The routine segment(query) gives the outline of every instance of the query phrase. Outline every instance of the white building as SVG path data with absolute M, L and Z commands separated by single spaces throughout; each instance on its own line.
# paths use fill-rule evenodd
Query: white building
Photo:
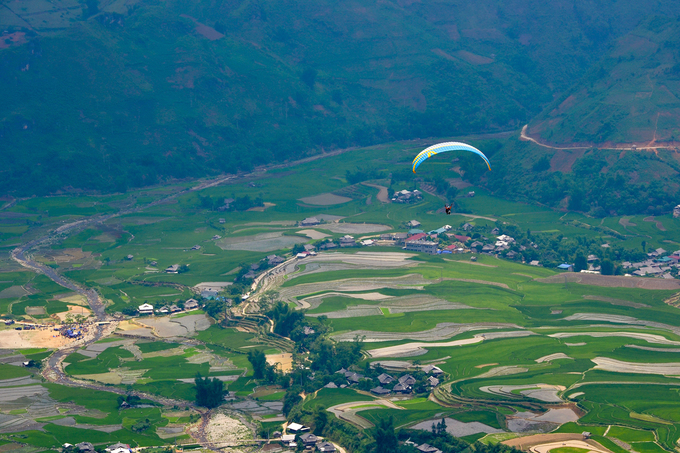
M 153 314 L 154 310 L 154 306 L 146 303 L 141 305 L 138 308 L 138 312 L 141 314 Z

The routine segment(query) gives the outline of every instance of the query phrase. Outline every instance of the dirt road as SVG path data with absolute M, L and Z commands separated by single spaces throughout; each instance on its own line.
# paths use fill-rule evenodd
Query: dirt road
M 619 150 L 646 150 L 669 149 L 677 149 L 677 144 L 669 145 L 658 145 L 654 143 L 654 139 L 651 143 L 623 143 L 612 146 L 601 144 L 594 144 L 587 146 L 554 146 L 543 143 L 531 137 L 527 134 L 528 124 L 521 129 L 520 139 L 526 141 L 530 141 L 537 145 L 545 148 L 561 150 L 580 150 L 593 148 Z

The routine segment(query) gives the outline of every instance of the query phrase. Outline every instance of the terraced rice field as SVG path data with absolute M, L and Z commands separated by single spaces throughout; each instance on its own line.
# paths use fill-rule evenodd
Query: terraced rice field
M 668 408 L 680 402 L 674 392 L 672 398 L 664 385 L 675 386 L 680 367 L 672 351 L 680 350 L 680 315 L 663 303 L 673 285 L 605 279 L 570 277 L 565 285 L 564 274 L 547 279 L 534 273 L 531 267 L 522 268 L 497 260 L 484 266 L 463 266 L 459 261 L 416 264 L 413 273 L 387 277 L 378 275 L 385 271 L 366 259 L 352 263 L 333 256 L 306 262 L 305 269 L 288 280 L 280 290 L 282 297 L 307 311 L 309 317 L 325 316 L 335 341 L 351 341 L 362 337 L 368 361 L 384 364 L 403 362 L 402 369 L 415 367 L 414 363 L 434 363 L 447 373 L 448 382 L 433 391 L 434 401 L 471 405 L 492 403 L 505 422 L 501 429 L 472 425 L 476 420 L 450 423 L 459 435 L 512 431 L 520 433 L 549 432 L 566 423 L 598 419 L 656 431 L 667 448 L 680 437 L 680 418 L 669 417 Z M 391 414 L 402 419 L 393 409 L 355 408 L 336 415 L 360 426 Z M 644 386 L 645 403 L 633 403 L 634 411 L 621 408 L 630 408 L 632 393 L 613 391 L 620 385 Z M 413 423 L 429 429 L 432 417 Z M 357 267 L 363 267 L 361 279 L 352 274 Z M 599 383 L 611 390 L 605 397 Z M 579 401 L 579 408 L 567 405 L 569 401 Z M 658 385 L 665 391 L 646 391 Z

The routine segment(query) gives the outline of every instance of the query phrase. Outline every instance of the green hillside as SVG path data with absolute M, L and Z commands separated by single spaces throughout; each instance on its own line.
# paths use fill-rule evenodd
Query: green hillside
M 563 94 L 530 123 L 529 134 L 555 144 L 591 144 L 595 146 L 611 146 L 617 143 L 633 143 L 644 145 L 679 146 L 680 139 L 680 20 L 661 17 L 654 17 L 646 20 L 632 32 L 617 40 L 605 57 L 589 70 L 579 83 Z
M 0 110 L 0 192 L 24 195 L 79 189 L 119 191 L 168 179 L 246 170 L 255 165 L 281 161 L 330 149 L 404 139 L 447 136 L 515 129 L 524 124 L 603 55 L 611 41 L 632 30 L 650 9 L 632 0 L 606 1 L 582 6 L 563 0 L 548 3 L 531 0 L 500 2 L 489 0 L 466 5 L 455 2 L 283 1 L 88 0 L 22 1 L 0 1 L 0 29 L 7 31 L 0 45 L 0 84 L 3 94 Z M 656 14 L 679 15 L 678 2 L 660 0 L 655 7 Z

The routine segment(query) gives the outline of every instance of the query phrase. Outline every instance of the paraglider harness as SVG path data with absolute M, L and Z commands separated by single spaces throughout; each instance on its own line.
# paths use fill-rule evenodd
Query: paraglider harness
M 445 203 L 445 211 L 447 215 L 450 215 L 451 213 L 451 207 L 453 206 L 449 205 L 446 205 Z

